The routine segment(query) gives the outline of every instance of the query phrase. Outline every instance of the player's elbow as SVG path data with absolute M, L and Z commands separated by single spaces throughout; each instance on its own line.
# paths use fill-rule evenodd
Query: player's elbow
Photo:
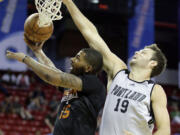
M 54 86 L 58 86 L 58 81 L 57 74 L 55 75 L 49 74 L 51 73 L 48 73 L 44 74 L 42 79 L 47 83 L 53 85 Z
M 91 39 L 94 34 L 98 34 L 98 32 L 96 28 L 97 27 L 90 27 L 92 28 L 85 27 L 81 29 L 81 31 L 83 35 L 87 40 L 89 36 L 90 38 L 91 36 Z

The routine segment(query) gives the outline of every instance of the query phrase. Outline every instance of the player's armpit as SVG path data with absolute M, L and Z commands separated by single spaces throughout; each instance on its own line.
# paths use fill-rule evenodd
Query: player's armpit
M 108 56 L 107 55 L 105 59 L 103 56 L 103 68 L 107 73 L 109 78 L 113 79 L 114 77 L 120 70 L 127 69 L 127 67 L 125 63 L 118 57 L 113 53 L 111 51 Z
M 152 102 L 152 106 L 154 114 L 157 127 L 157 131 L 153 134 L 156 135 L 170 135 L 170 121 L 168 112 L 167 107 L 167 100 L 166 95 L 163 89 L 160 85 L 155 85 L 155 86 L 152 92 L 152 96 L 151 98 Z

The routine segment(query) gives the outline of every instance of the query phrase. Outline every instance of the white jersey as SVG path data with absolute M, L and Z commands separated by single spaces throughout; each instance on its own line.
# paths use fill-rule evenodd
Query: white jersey
M 151 93 L 154 86 L 154 83 L 150 80 L 145 81 L 141 82 L 137 82 L 130 79 L 129 78 L 129 74 L 127 70 L 122 70 L 117 73 L 117 74 L 113 80 L 113 81 L 108 92 L 104 108 L 103 113 L 100 129 L 100 135 L 124 135 L 123 131 L 125 130 L 130 132 L 134 135 L 152 135 L 152 131 L 154 127 L 153 120 L 151 104 Z

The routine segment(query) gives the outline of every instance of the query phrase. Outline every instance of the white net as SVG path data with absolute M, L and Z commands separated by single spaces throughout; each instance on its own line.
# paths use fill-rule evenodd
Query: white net
M 35 4 L 39 14 L 39 26 L 43 26 L 48 25 L 54 20 L 60 20 L 62 17 L 60 9 L 61 7 L 62 1 L 60 0 L 35 0 Z

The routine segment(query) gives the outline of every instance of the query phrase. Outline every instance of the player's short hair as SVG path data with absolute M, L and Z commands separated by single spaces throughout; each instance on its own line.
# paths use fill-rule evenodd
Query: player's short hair
M 151 45 L 144 47 L 147 48 L 152 49 L 154 52 L 154 54 L 151 59 L 157 61 L 157 66 L 156 66 L 152 69 L 151 76 L 152 77 L 156 76 L 163 72 L 166 68 L 167 62 L 167 60 L 165 56 L 158 46 L 156 45 L 158 44 L 151 44 Z
M 95 74 L 101 71 L 103 64 L 103 58 L 101 54 L 97 51 L 91 48 L 85 48 L 81 50 L 85 53 L 85 54 L 84 58 L 87 63 L 92 66 L 92 70 L 91 73 Z

